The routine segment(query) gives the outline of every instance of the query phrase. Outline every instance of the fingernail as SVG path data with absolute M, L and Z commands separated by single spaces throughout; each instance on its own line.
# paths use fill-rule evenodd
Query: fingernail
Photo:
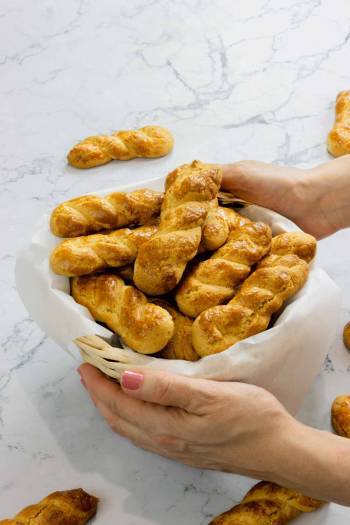
M 80 369 L 81 368 L 77 368 L 77 373 L 81 376 L 82 375 Z
M 83 378 L 81 376 L 81 381 L 80 379 L 82 386 L 83 384 L 84 388 L 88 388 L 86 386 L 86 384 Z
M 143 375 L 135 372 L 129 371 L 125 371 L 122 375 L 121 380 L 121 384 L 123 388 L 130 390 L 135 390 L 139 389 L 143 381 L 144 377 Z

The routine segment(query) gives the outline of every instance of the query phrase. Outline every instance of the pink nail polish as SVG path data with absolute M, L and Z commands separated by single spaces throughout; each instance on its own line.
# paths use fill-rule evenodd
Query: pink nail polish
M 121 383 L 122 387 L 129 390 L 135 390 L 139 389 L 143 381 L 144 377 L 143 375 L 135 372 L 130 371 L 126 371 L 122 374 Z

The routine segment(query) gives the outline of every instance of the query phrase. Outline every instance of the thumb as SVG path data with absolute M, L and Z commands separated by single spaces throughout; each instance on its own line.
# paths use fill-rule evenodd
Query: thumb
M 121 386 L 124 392 L 133 397 L 144 401 L 166 406 L 178 407 L 194 413 L 199 413 L 205 402 L 206 394 L 206 386 L 209 381 L 181 376 L 167 373 L 163 371 L 144 371 L 140 372 L 126 371 L 122 374 L 121 381 Z

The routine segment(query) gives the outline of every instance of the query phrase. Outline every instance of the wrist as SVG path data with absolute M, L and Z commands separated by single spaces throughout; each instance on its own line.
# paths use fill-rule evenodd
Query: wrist
M 350 441 L 327 432 L 308 427 L 293 419 L 282 438 L 276 460 L 273 480 L 281 485 L 299 491 L 306 495 L 325 501 L 333 501 L 343 505 L 350 505 L 350 489 L 348 481 L 350 469 Z
M 350 208 L 349 204 L 350 198 L 350 154 L 315 167 L 306 172 L 305 183 L 309 200 L 312 204 L 318 208 L 325 222 L 327 222 L 329 233 L 334 233 L 339 230 L 350 226 Z
M 302 223 L 302 220 L 310 208 L 310 204 L 313 194 L 305 170 L 291 167 L 282 167 L 278 165 L 270 164 L 254 161 L 241 161 L 231 164 L 223 165 L 223 178 L 222 187 L 230 191 L 234 194 L 248 201 L 271 209 L 287 217 L 297 224 Z

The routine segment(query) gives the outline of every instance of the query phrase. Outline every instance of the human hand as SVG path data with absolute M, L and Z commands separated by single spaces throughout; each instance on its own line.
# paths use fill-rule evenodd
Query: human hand
M 254 161 L 244 161 L 223 165 L 223 178 L 222 187 L 239 197 L 251 202 L 274 210 L 291 219 L 302 229 L 320 239 L 350 225 L 350 154 L 310 169 L 300 169 L 292 167 L 286 167 Z
M 143 375 L 127 372 L 123 374 L 121 386 L 104 377 L 102 373 L 90 365 L 85 364 L 78 368 L 84 384 L 97 408 L 114 431 L 130 440 L 139 447 L 195 467 L 233 472 L 250 476 L 258 479 L 277 480 L 284 446 L 297 423 L 271 394 L 261 388 L 241 383 L 228 383 L 182 377 L 158 371 L 145 371 Z
M 350 469 L 350 440 L 305 426 L 290 416 L 282 406 L 270 393 L 256 386 L 233 382 L 219 382 L 172 375 L 162 371 L 124 372 L 121 387 L 104 376 L 101 372 L 90 365 L 84 363 L 78 370 L 92 400 L 113 431 L 132 441 L 137 446 L 194 467 L 219 470 L 274 482 L 318 499 L 350 505 L 350 493 L 348 481 Z

